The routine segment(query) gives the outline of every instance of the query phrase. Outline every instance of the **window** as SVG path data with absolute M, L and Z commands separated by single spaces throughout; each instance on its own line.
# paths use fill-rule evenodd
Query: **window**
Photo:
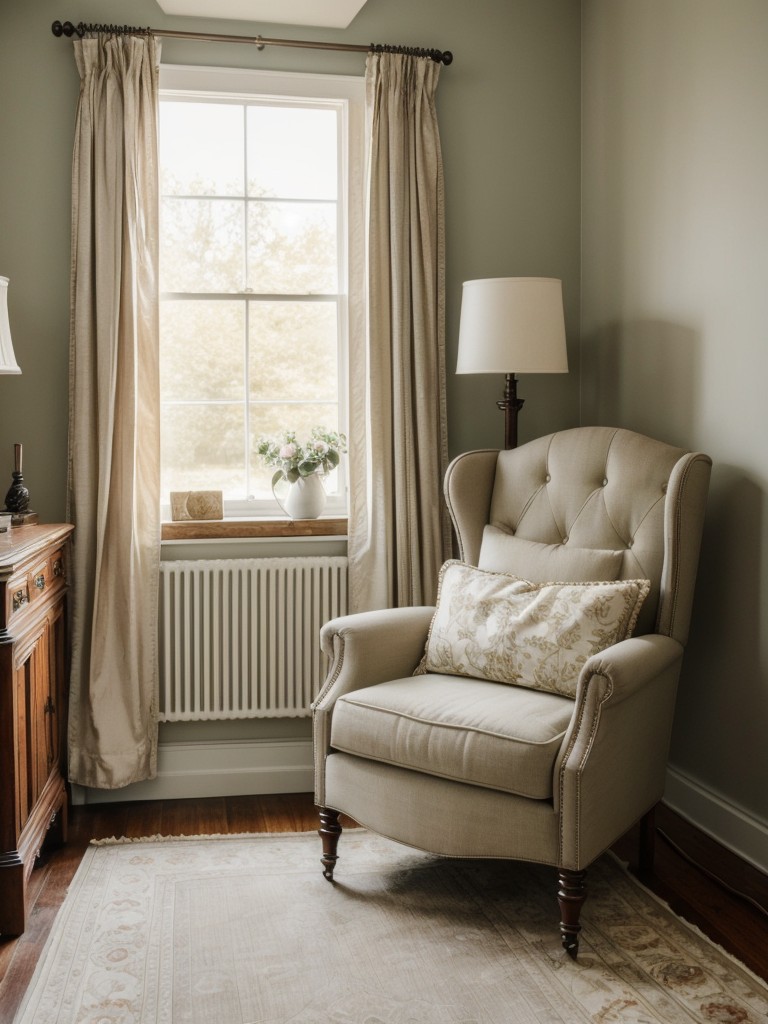
M 274 470 L 263 466 L 256 452 L 257 438 L 290 429 L 307 438 L 313 425 L 346 432 L 346 357 L 351 311 L 362 301 L 354 293 L 363 256 L 350 245 L 350 237 L 360 238 L 363 85 L 361 79 L 198 68 L 162 67 L 160 108 L 161 256 L 160 356 L 162 496 L 167 504 L 171 490 L 223 490 L 226 516 L 275 514 L 270 483 Z M 346 510 L 344 462 L 326 481 L 329 511 L 339 515 Z

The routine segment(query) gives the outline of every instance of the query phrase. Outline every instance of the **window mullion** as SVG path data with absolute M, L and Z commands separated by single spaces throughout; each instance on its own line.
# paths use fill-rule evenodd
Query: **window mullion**
M 250 302 L 244 298 L 244 340 L 245 344 L 243 373 L 244 421 L 245 436 L 244 440 L 246 496 L 249 501 L 253 495 L 251 476 L 250 441 L 251 433 L 250 377 L 251 359 L 250 332 Z M 243 290 L 247 292 L 249 281 L 249 208 L 248 197 L 249 193 L 248 164 L 248 109 L 245 103 L 243 109 L 243 187 L 244 221 L 243 284 Z
M 250 311 L 250 303 L 249 299 L 243 299 L 244 313 L 244 341 L 243 392 L 245 412 L 244 421 L 245 436 L 244 440 L 246 495 L 249 501 L 253 496 L 251 461 L 250 455 L 251 423 L 250 380 L 251 352 L 250 326 L 251 322 Z

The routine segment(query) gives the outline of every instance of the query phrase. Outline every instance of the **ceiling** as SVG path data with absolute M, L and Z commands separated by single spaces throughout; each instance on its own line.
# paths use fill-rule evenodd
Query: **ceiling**
M 165 14 L 183 16 L 230 19 L 252 22 L 285 24 L 337 28 L 347 28 L 367 0 L 156 0 Z

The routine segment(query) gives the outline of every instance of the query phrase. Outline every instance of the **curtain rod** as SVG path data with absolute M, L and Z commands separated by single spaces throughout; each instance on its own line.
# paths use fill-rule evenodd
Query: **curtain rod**
M 357 52 L 396 53 L 430 58 L 437 63 L 448 65 L 453 62 L 453 54 L 449 51 L 384 44 L 372 44 L 368 45 L 280 39 L 263 37 L 259 35 L 252 37 L 236 35 L 203 33 L 169 30 L 100 24 L 86 24 L 81 22 L 76 26 L 69 22 L 53 21 L 52 32 L 56 37 L 76 35 L 81 38 L 87 33 L 132 34 L 151 34 L 158 37 L 178 38 L 205 41 L 249 43 L 261 50 L 268 45 Z

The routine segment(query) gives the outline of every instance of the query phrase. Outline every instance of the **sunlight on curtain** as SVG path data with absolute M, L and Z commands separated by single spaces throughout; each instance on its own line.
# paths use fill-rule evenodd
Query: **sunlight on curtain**
M 70 780 L 89 787 L 114 788 L 155 776 L 157 739 L 157 600 L 160 525 L 159 521 L 157 123 L 159 44 L 151 37 L 101 37 L 74 42 L 81 82 L 73 161 L 73 180 L 68 513 L 76 528 L 73 548 L 72 659 L 69 728 Z
M 435 603 L 438 570 L 450 551 L 450 527 L 441 490 L 447 457 L 445 382 L 445 260 L 443 171 L 435 102 L 440 65 L 427 58 L 385 53 L 369 55 L 366 70 L 366 91 L 370 141 L 368 205 L 368 326 L 366 350 L 350 345 L 350 435 L 357 443 L 350 455 L 351 482 L 349 540 L 351 604 L 354 610 Z

